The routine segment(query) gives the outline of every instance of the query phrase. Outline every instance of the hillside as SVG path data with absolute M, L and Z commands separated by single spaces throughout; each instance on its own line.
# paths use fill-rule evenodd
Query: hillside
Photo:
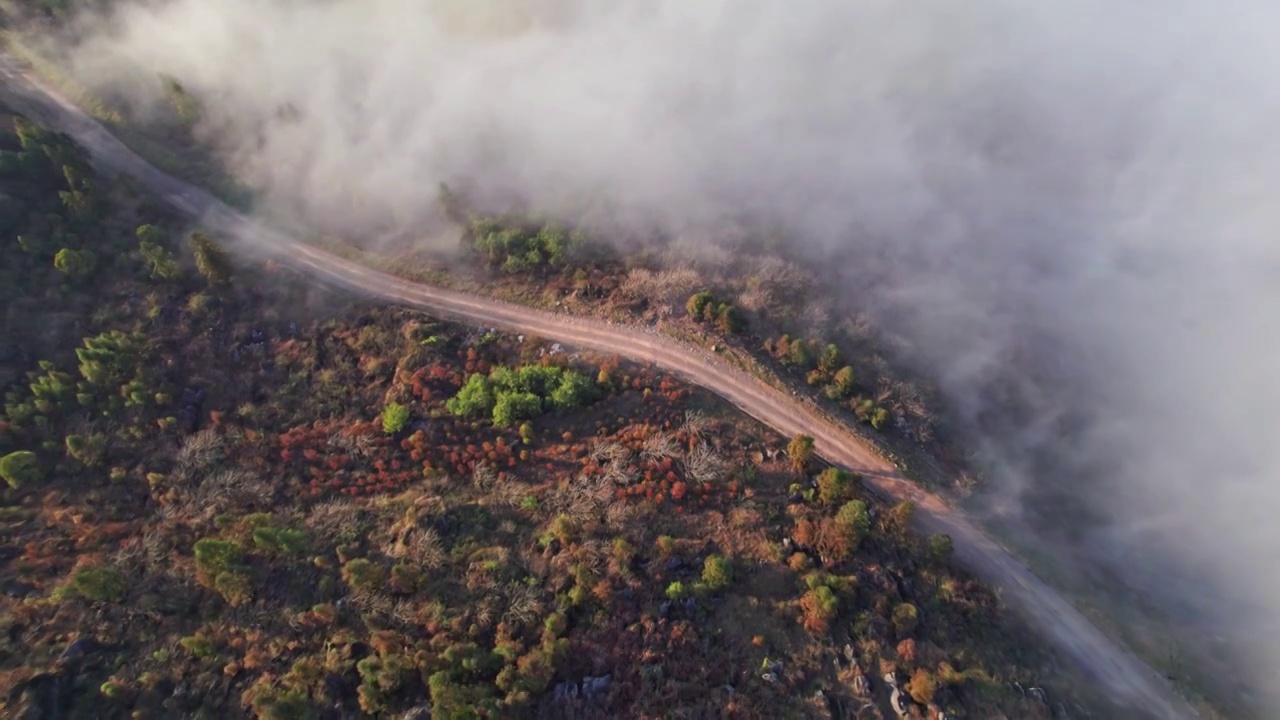
M 58 708 L 72 716 L 330 717 L 431 712 L 433 717 L 564 716 L 895 717 L 886 672 L 901 684 L 900 703 L 910 717 L 1049 718 L 1057 708 L 1085 718 L 1103 712 L 1001 609 L 996 597 L 952 562 L 946 537 L 919 537 L 909 529 L 911 506 L 879 507 L 851 475 L 805 462 L 804 441 L 776 436 L 660 372 L 522 337 L 505 336 L 314 289 L 304 278 L 270 265 L 245 265 L 118 178 L 99 177 L 68 139 L 15 118 L 0 159 L 5 250 L 0 469 L 4 477 L 0 618 L 5 630 L 0 692 L 5 715 L 41 717 Z

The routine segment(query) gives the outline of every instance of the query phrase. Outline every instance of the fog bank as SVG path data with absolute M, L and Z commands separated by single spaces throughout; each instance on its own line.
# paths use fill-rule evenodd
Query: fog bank
M 235 142 L 235 167 L 276 205 L 348 231 L 427 222 L 438 182 L 468 181 L 491 199 L 518 198 L 573 220 L 588 212 L 621 231 L 655 227 L 686 238 L 712 238 L 741 215 L 786 227 L 806 250 L 839 260 L 863 303 L 913 342 L 960 410 L 977 415 L 988 402 L 978 390 L 1009 371 L 1008 358 L 1029 351 L 1057 367 L 1061 385 L 1042 389 L 1044 418 L 1086 418 L 1069 438 L 1048 420 L 986 441 L 1009 497 L 1088 472 L 1078 487 L 1107 523 L 1083 531 L 1082 546 L 1113 559 L 1156 598 L 1209 613 L 1233 634 L 1233 651 L 1262 688 L 1280 674 L 1280 419 L 1280 242 L 1280 204 L 1269 202 L 1280 173 L 1280 55 L 1266 36 L 1280 19 L 1280 5 L 1251 0 L 1216 5 L 1207 0 L 901 2 L 600 0 L 436 0 L 178 0 L 125 6 L 114 18 L 87 20 L 88 38 L 74 53 L 79 75 L 145 109 L 161 104 L 157 72 L 177 77 L 206 107 L 200 132 Z M 1062 474 L 1042 476 L 1026 458 L 1047 444 L 1071 447 Z

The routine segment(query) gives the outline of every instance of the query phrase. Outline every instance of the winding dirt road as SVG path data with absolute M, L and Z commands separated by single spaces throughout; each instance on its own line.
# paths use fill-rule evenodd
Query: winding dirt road
M 1036 575 L 948 503 L 901 476 L 895 467 L 847 429 L 714 356 L 639 328 L 544 312 L 491 299 L 406 281 L 331 255 L 248 219 L 207 192 L 161 172 L 127 148 L 104 127 L 27 72 L 17 62 L 0 56 L 1 87 L 32 115 L 75 138 L 104 167 L 129 175 L 188 215 L 233 240 L 239 251 L 294 267 L 334 285 L 468 323 L 534 334 L 580 348 L 602 351 L 657 365 L 721 396 L 746 413 L 787 437 L 802 433 L 815 437 L 816 452 L 827 460 L 863 474 L 867 486 L 888 501 L 911 500 L 917 505 L 916 519 L 922 531 L 948 533 L 953 539 L 957 558 L 988 583 L 999 589 L 1003 599 L 1064 653 L 1079 663 L 1112 698 L 1138 714 L 1163 719 L 1199 717 L 1162 677 L 1117 642 L 1105 635 Z

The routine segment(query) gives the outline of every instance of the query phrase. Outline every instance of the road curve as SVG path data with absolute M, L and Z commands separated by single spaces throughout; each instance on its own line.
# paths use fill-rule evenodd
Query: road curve
M 1060 595 L 947 502 L 901 476 L 894 466 L 848 429 L 833 422 L 811 408 L 708 353 L 639 328 L 541 311 L 487 298 L 416 283 L 382 273 L 325 252 L 251 220 L 203 190 L 161 172 L 126 147 L 104 127 L 12 60 L 0 55 L 0 73 L 5 91 L 16 95 L 35 117 L 66 133 L 84 146 L 101 166 L 129 175 L 179 210 L 229 238 L 242 253 L 271 259 L 343 288 L 469 323 L 534 334 L 581 348 L 607 352 L 660 366 L 716 394 L 786 437 L 802 433 L 815 437 L 815 451 L 827 460 L 864 474 L 866 486 L 888 501 L 910 500 L 917 505 L 916 522 L 924 532 L 945 532 L 953 538 L 956 558 L 1000 592 L 1002 598 L 1058 649 L 1077 662 L 1117 702 L 1137 713 L 1164 720 L 1199 717 L 1162 677 L 1116 641 L 1106 636 Z

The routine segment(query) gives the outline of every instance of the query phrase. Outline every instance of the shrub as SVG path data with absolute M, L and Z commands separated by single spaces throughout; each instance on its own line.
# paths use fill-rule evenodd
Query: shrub
M 733 570 L 729 561 L 721 555 L 711 555 L 704 562 L 702 573 L 702 580 L 708 589 L 715 591 L 725 588 L 733 581 Z
M 904 538 L 909 530 L 914 515 L 915 505 L 910 501 L 901 501 L 883 515 L 882 525 L 886 534 L 899 539 Z
M 541 414 L 543 407 L 543 402 L 537 395 L 527 392 L 507 392 L 499 394 L 492 410 L 492 417 L 494 425 L 500 427 L 508 427 L 519 421 L 534 418 Z
M 207 538 L 196 542 L 194 546 L 195 563 L 198 571 L 202 573 L 209 579 L 216 578 L 220 573 L 237 568 L 242 558 L 242 551 L 235 543 Z
M 68 248 L 63 248 L 55 255 L 54 265 L 57 270 L 70 277 L 82 277 L 91 273 L 96 265 L 96 259 L 90 251 L 79 251 Z
M 305 552 L 307 548 L 307 537 L 304 531 L 292 528 L 278 528 L 270 526 L 262 526 L 254 529 L 252 535 L 255 546 L 271 551 L 287 555 L 299 555 Z
M 17 489 L 26 484 L 31 484 L 39 481 L 44 476 L 37 457 L 32 451 L 15 451 L 0 458 L 0 475 L 12 489 Z
M 95 602 L 117 602 L 124 597 L 128 585 L 123 575 L 111 568 L 87 568 L 78 571 L 73 575 L 70 586 L 73 591 L 85 599 Z
M 386 405 L 381 415 L 383 429 L 385 433 L 393 435 L 402 432 L 406 426 L 410 416 L 410 410 L 405 406 L 394 402 Z
M 102 695 L 109 699 L 118 699 L 124 695 L 126 688 L 124 685 L 114 680 L 107 680 L 101 684 L 99 690 Z
M 211 656 L 214 650 L 213 645 L 209 640 L 202 635 L 198 634 L 184 637 L 179 640 L 179 645 L 198 658 L 203 658 Z
M 177 277 L 179 273 L 179 268 L 172 254 L 163 247 L 163 232 L 154 225 L 144 225 L 137 228 L 135 233 L 139 241 L 139 248 L 150 269 L 150 274 L 152 278 L 169 280 Z
M 715 304 L 715 298 L 713 294 L 707 291 L 702 291 L 692 295 L 688 300 L 686 304 L 686 308 L 689 315 L 696 320 L 701 320 L 707 307 Z
M 252 589 L 250 577 L 247 573 L 239 569 L 232 569 L 219 573 L 215 578 L 213 584 L 215 590 L 232 606 L 240 606 L 248 602 L 252 596 Z
M 94 467 L 100 464 L 105 453 L 107 441 L 105 436 L 99 433 L 95 433 L 87 436 L 77 435 L 68 435 L 65 440 L 67 454 L 87 467 Z
M 374 592 L 382 588 L 384 580 L 384 573 L 380 566 L 364 558 L 357 558 L 349 561 L 342 566 L 342 577 L 352 589 L 357 591 Z
M 487 377 L 478 373 L 472 375 L 467 382 L 454 397 L 446 402 L 446 409 L 453 414 L 465 417 L 477 417 L 491 411 L 495 402 L 491 386 Z
M 665 592 L 666 597 L 671 600 L 679 600 L 688 596 L 688 591 L 682 582 L 676 581 L 669 584 Z
M 199 232 L 193 232 L 188 239 L 194 253 L 197 270 L 211 285 L 219 285 L 227 283 L 230 279 L 231 271 L 230 261 L 224 250 L 215 241 Z

